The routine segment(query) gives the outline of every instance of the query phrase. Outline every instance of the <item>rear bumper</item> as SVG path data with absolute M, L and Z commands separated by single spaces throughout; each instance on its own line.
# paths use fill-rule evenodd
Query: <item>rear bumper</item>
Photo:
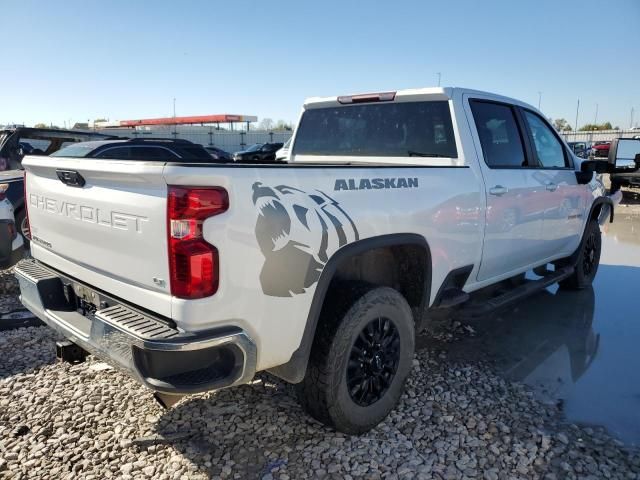
M 236 326 L 198 333 L 182 332 L 168 321 L 149 314 L 66 276 L 34 260 L 22 260 L 14 270 L 20 285 L 22 303 L 41 320 L 81 347 L 128 373 L 152 390 L 170 394 L 187 394 L 208 391 L 246 383 L 254 377 L 256 365 L 256 347 L 247 334 Z

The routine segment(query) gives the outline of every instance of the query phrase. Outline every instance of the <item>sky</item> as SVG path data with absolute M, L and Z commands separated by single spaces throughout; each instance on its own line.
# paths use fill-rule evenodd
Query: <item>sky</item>
M 640 124 L 640 0 L 546 0 L 524 1 L 473 0 L 368 2 L 323 0 L 319 1 L 179 1 L 1 0 L 4 65 L 0 79 L 0 123 L 64 125 L 103 117 L 112 120 L 172 116 L 175 97 L 177 116 L 225 113 L 252 115 L 295 123 L 304 98 L 436 86 L 440 72 L 442 85 L 475 88 L 514 97 L 536 106 L 541 94 L 541 110 L 550 118 L 564 117 L 574 125 L 578 98 L 580 100 L 579 125 L 593 122 L 598 104 L 598 122 L 607 121 L 625 128 L 630 126 L 631 108 L 635 109 L 634 124 Z

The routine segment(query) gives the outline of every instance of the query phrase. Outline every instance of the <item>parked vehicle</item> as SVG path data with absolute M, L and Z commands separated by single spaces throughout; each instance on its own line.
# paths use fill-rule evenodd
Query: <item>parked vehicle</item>
M 637 169 L 640 168 L 640 137 L 635 139 L 622 138 L 618 139 L 615 146 L 610 149 L 609 163 L 624 164 L 626 168 L 622 168 L 616 173 L 612 173 L 610 177 L 613 190 L 622 186 L 633 187 L 640 187 L 640 171 Z
M 0 171 L 20 169 L 22 159 L 26 154 L 33 155 L 48 155 L 71 143 L 100 139 L 108 139 L 113 137 L 92 132 L 46 128 L 31 128 L 19 126 L 0 130 Z
M 581 158 L 588 158 L 591 147 L 589 142 L 568 142 L 568 146 L 570 147 L 574 154 Z
M 0 172 L 9 170 L 2 180 L 10 185 L 6 194 L 15 209 L 14 215 L 25 246 L 29 247 L 29 241 L 25 233 L 29 231 L 26 214 L 24 207 L 24 194 L 23 175 L 21 162 L 25 155 L 48 155 L 69 144 L 95 139 L 108 139 L 113 137 L 92 132 L 46 128 L 30 128 L 19 125 L 14 125 L 0 130 Z
M 597 174 L 609 169 L 607 162 L 578 159 L 538 110 L 523 102 L 488 93 L 457 88 L 432 88 L 307 100 L 293 138 L 288 163 L 265 165 L 167 163 L 29 156 L 24 160 L 34 259 L 21 262 L 16 269 L 24 304 L 37 316 L 84 349 L 107 358 L 151 389 L 167 407 L 183 395 L 243 384 L 265 370 L 295 385 L 302 405 L 315 418 L 345 433 L 361 433 L 377 425 L 396 405 L 412 367 L 416 334 L 431 315 L 469 308 L 469 294 L 534 269 L 542 278 L 507 290 L 496 289 L 496 296 L 481 306 L 489 311 L 557 282 L 567 289 L 581 289 L 591 284 L 598 269 L 601 245 L 600 224 L 611 218 L 616 197 L 609 197 Z M 504 212 L 516 210 L 505 229 Z
M 213 162 L 212 156 L 206 151 L 202 145 L 181 139 L 148 138 L 142 139 L 117 139 L 86 142 L 70 145 L 52 154 L 51 157 L 84 158 L 116 159 L 123 160 L 166 161 Z
M 289 148 L 291 143 L 291 139 L 290 137 L 276 153 L 275 156 L 275 161 L 279 162 L 288 160 L 289 151 Z
M 609 150 L 610 148 L 611 142 L 596 142 L 591 149 L 592 154 L 594 157 L 607 158 L 609 154 Z
M 276 152 L 283 147 L 283 143 L 266 143 L 262 144 L 255 144 L 249 147 L 245 150 L 234 153 L 233 158 L 234 162 L 253 163 L 275 162 L 276 158 Z
M 228 152 L 219 148 L 211 146 L 206 146 L 205 149 L 211 156 L 214 160 L 218 160 L 226 162 L 233 162 L 233 156 Z
M 7 195 L 11 183 L 3 182 L 6 172 L 0 172 L 0 203 L 0 268 L 5 269 L 14 265 L 23 257 L 24 245 L 22 236 L 19 234 L 14 215 L 14 208 Z M 20 177 L 23 177 L 21 172 Z

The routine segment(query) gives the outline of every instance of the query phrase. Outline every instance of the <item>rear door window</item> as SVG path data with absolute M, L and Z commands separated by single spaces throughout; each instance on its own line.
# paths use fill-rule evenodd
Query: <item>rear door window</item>
M 528 162 L 525 153 L 522 136 L 516 120 L 514 109 L 509 105 L 480 101 L 471 101 L 471 107 L 486 164 L 492 168 L 520 168 L 528 166 Z
M 568 167 L 568 159 L 565 154 L 565 150 L 561 142 L 542 118 L 536 114 L 524 109 L 524 116 L 528 124 L 530 135 L 538 160 L 542 167 L 549 168 L 563 168 Z M 578 149 L 580 144 L 575 144 Z
M 401 102 L 377 103 L 319 108 L 310 108 L 304 112 L 297 131 L 293 155 L 406 157 L 415 156 L 457 158 L 457 152 L 448 101 L 425 101 L 423 102 Z
M 127 160 L 131 158 L 131 152 L 129 147 L 113 147 L 105 150 L 96 155 L 96 158 L 116 159 L 120 159 Z
M 133 159 L 142 160 L 147 160 L 151 161 L 156 160 L 173 160 L 178 158 L 177 155 L 166 149 L 161 147 L 147 146 L 142 146 L 138 147 L 131 147 L 131 154 Z

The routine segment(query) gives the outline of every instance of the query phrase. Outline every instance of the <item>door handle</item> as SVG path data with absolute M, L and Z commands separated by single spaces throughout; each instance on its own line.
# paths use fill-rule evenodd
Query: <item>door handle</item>
M 507 193 L 508 193 L 508 188 L 505 187 L 500 185 L 497 185 L 489 189 L 489 194 L 497 196 L 501 196 Z
M 555 191 L 558 187 L 558 185 L 554 183 L 550 182 L 548 183 L 547 183 L 545 187 L 547 191 L 551 191 L 551 192 Z

